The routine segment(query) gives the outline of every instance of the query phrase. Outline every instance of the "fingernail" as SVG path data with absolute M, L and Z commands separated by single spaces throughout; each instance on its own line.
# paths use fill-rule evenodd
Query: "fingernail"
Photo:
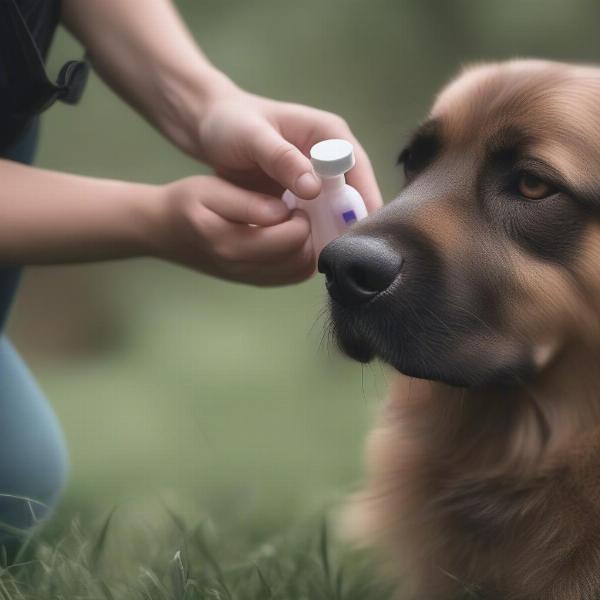
M 304 198 L 312 198 L 317 195 L 320 187 L 320 182 L 314 174 L 310 172 L 306 172 L 298 177 L 295 183 L 295 189 L 297 194 Z

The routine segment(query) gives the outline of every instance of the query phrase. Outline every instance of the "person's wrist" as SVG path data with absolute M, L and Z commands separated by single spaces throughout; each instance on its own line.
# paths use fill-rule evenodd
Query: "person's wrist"
M 220 101 L 242 91 L 233 80 L 216 68 L 212 67 L 202 75 L 199 80 L 201 100 L 203 101 L 198 105 L 198 112 L 197 116 L 200 120 L 207 108 Z
M 205 96 L 202 103 L 198 105 L 198 109 L 195 118 L 196 148 L 195 157 L 203 162 L 211 163 L 210 158 L 220 146 L 214 144 L 221 139 L 221 135 L 234 123 L 243 110 L 247 109 L 249 105 L 250 94 L 229 80 L 229 82 L 219 82 Z
M 155 185 L 131 184 L 135 186 L 131 191 L 126 218 L 130 224 L 129 231 L 130 243 L 134 254 L 140 256 L 161 257 L 164 251 L 164 245 L 167 216 L 167 202 L 164 190 L 165 186 Z
M 195 229 L 192 215 L 200 197 L 200 192 L 211 178 L 200 176 L 196 176 L 155 187 L 147 202 L 143 208 L 144 216 L 141 220 L 144 224 L 142 237 L 144 241 L 146 254 L 167 261 L 184 264 L 189 263 L 188 244 L 191 238 L 196 243 L 200 234 Z M 200 260 L 195 255 L 194 260 Z
M 217 69 L 211 66 L 201 65 L 166 81 L 162 81 L 159 86 L 162 91 L 163 100 L 161 104 L 163 108 L 163 115 L 161 129 L 173 143 L 185 152 L 197 158 L 202 159 L 204 154 L 200 138 L 200 129 L 205 117 L 214 106 L 235 95 L 241 91 L 233 81 Z

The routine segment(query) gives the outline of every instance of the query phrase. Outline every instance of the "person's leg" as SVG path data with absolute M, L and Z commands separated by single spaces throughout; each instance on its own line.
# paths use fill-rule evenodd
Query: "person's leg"
M 33 528 L 52 512 L 65 482 L 68 465 L 65 442 L 55 414 L 24 363 L 5 336 L 0 336 L 0 547 L 3 546 L 9 557 L 13 556 L 24 538 L 31 534 Z

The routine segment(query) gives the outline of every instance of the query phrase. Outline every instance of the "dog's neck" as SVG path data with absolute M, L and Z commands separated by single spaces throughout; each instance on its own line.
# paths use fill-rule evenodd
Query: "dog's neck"
M 572 445 L 575 437 L 584 435 L 600 427 L 600 346 L 592 346 L 574 343 L 565 348 L 547 368 L 541 372 L 531 385 L 523 387 L 518 393 L 521 398 L 535 404 L 546 425 L 548 450 L 559 450 L 566 444 Z
M 572 452 L 578 443 L 590 435 L 597 435 L 600 443 L 600 348 L 573 344 L 563 349 L 530 384 L 512 388 L 494 389 L 462 389 L 428 381 L 408 380 L 398 383 L 402 387 L 395 396 L 404 398 L 402 411 L 405 417 L 413 420 L 417 431 L 430 437 L 430 444 L 449 458 L 474 462 L 487 467 L 495 463 L 522 469 L 536 468 L 543 462 L 555 460 L 563 452 Z

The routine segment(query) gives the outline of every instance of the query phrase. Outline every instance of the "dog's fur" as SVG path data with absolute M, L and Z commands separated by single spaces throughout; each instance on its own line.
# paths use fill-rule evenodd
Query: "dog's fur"
M 401 157 L 409 163 L 406 184 L 398 198 L 354 227 L 349 236 L 377 236 L 406 256 L 401 278 L 366 306 L 347 307 L 332 299 L 332 319 L 340 347 L 362 362 L 378 355 L 401 372 L 392 385 L 390 400 L 368 445 L 368 484 L 357 500 L 362 534 L 386 548 L 392 571 L 402 582 L 400 597 L 418 600 L 451 599 L 466 585 L 482 590 L 485 598 L 508 600 L 598 600 L 600 596 L 600 69 L 545 61 L 521 60 L 469 67 L 438 95 L 428 119 Z M 514 181 L 524 169 L 552 184 L 552 194 L 535 201 L 520 196 Z

